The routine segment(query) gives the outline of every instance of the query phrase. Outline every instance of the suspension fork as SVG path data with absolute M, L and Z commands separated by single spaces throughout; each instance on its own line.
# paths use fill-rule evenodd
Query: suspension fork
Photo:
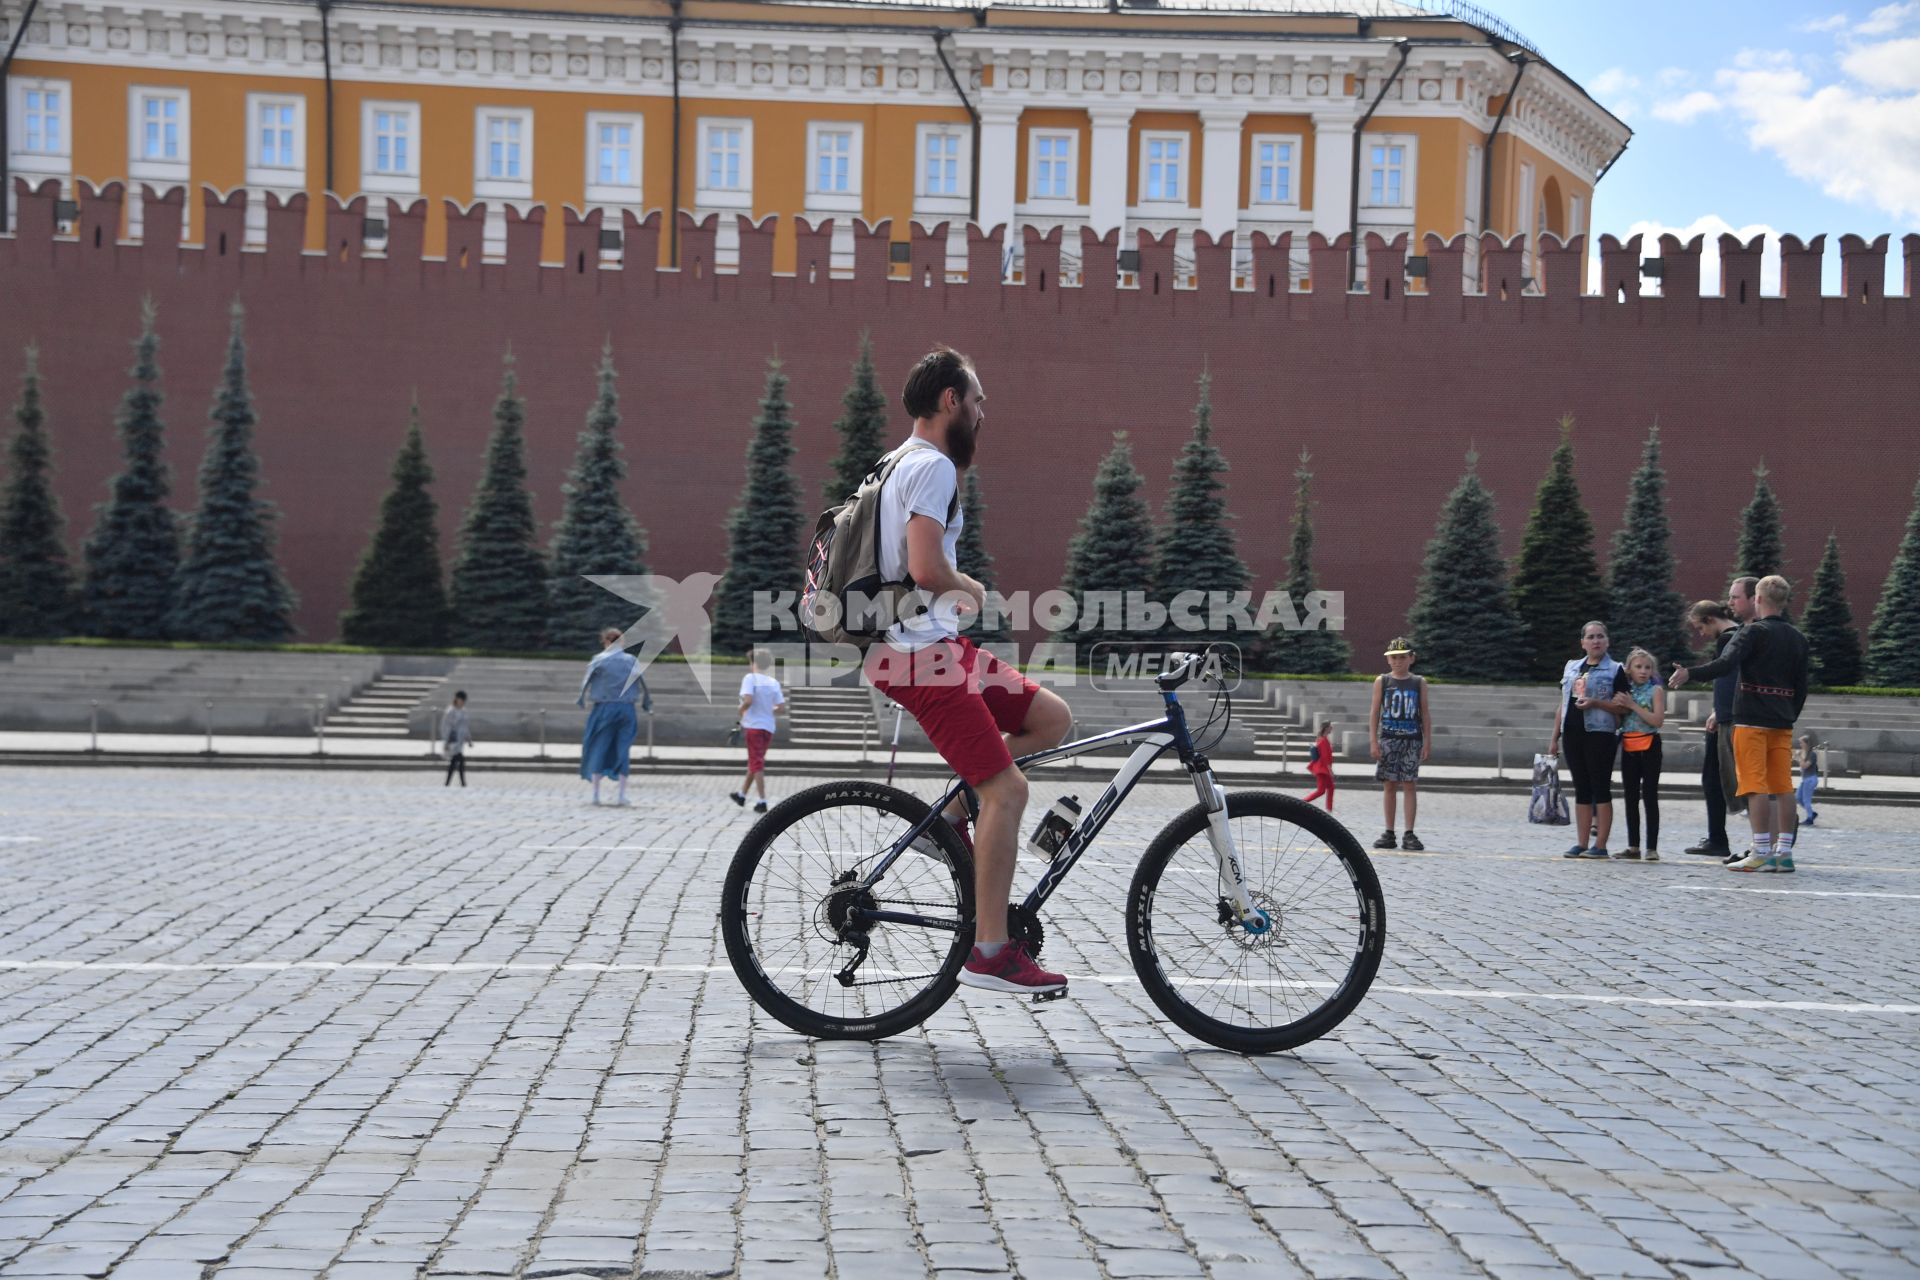
M 1271 925 L 1269 917 L 1253 903 L 1247 887 L 1244 868 L 1232 834 L 1225 791 L 1216 781 L 1209 767 L 1202 761 L 1197 763 L 1191 774 L 1198 799 L 1207 812 L 1209 838 L 1216 856 L 1220 885 L 1225 890 L 1226 904 L 1242 926 L 1252 933 L 1264 933 Z

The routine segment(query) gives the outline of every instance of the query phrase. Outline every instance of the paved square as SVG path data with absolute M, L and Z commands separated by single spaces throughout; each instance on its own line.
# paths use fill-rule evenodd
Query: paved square
M 755 1011 L 728 970 L 715 919 L 720 877 L 748 818 L 722 798 L 731 780 L 693 775 L 641 779 L 633 810 L 588 809 L 582 784 L 560 776 L 475 772 L 466 792 L 419 773 L 17 768 L 0 772 L 0 1276 L 291 1277 L 1011 1274 L 1033 1277 L 1914 1276 L 1920 1267 L 1920 810 L 1829 805 L 1792 878 L 1737 877 L 1697 857 L 1648 866 L 1562 862 L 1563 833 L 1523 825 L 1524 796 L 1425 796 L 1419 825 L 1431 853 L 1377 856 L 1388 905 L 1388 957 L 1370 998 L 1336 1035 L 1289 1054 L 1250 1060 L 1201 1046 L 1165 1022 L 1130 977 L 1119 910 L 1137 851 L 1192 795 L 1183 782 L 1139 789 L 1050 909 L 1047 960 L 1077 977 L 1070 999 L 1039 1007 L 964 992 L 920 1030 L 877 1045 L 807 1042 Z M 1367 841 L 1379 829 L 1376 795 L 1343 790 L 1339 814 Z M 1668 805 L 1668 846 L 1697 836 L 1697 807 Z M 1041 774 L 1036 799 L 1090 787 L 1084 770 L 1070 787 Z

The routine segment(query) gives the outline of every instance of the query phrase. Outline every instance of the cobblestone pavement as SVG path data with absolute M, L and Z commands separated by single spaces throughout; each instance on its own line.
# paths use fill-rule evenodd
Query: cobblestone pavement
M 0 771 L 0 1274 L 157 1277 L 842 1275 L 1207 1276 L 1913 1276 L 1920 1268 L 1920 836 L 1910 810 L 1831 806 L 1791 878 L 1737 877 L 1698 857 L 1645 865 L 1562 862 L 1565 832 L 1523 826 L 1524 797 L 1428 796 L 1419 821 L 1430 853 L 1379 855 L 1391 941 L 1374 993 L 1337 1034 L 1293 1053 L 1252 1060 L 1200 1046 L 1165 1022 L 1130 978 L 1119 911 L 1135 855 L 1192 793 L 1183 783 L 1139 790 L 1051 908 L 1048 959 L 1077 977 L 1071 998 L 1040 1007 L 964 992 L 919 1030 L 880 1044 L 808 1043 L 754 1010 L 728 969 L 714 918 L 721 874 L 748 821 L 712 776 L 648 780 L 633 810 L 588 809 L 577 781 L 476 771 L 465 793 L 423 773 L 23 769 Z M 1375 795 L 1345 790 L 1339 809 L 1364 842 L 1379 829 Z M 1669 846 L 1697 834 L 1696 813 L 1669 807 Z

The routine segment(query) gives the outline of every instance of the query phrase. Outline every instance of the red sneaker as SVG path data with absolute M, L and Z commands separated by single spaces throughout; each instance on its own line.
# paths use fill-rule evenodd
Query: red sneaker
M 1067 986 L 1066 976 L 1044 970 L 1027 954 L 1023 941 L 1010 941 L 991 957 L 985 957 L 976 944 L 959 977 L 959 983 L 982 990 L 1025 995 L 1047 995 L 1064 992 Z

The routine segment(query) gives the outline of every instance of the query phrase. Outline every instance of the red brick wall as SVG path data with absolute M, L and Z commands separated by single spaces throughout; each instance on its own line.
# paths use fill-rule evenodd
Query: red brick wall
M 771 276 L 771 226 L 743 228 L 740 274 L 710 272 L 712 225 L 682 231 L 683 271 L 593 270 L 600 218 L 567 216 L 568 263 L 538 265 L 539 212 L 511 227 L 508 262 L 480 265 L 480 213 L 452 219 L 448 262 L 419 260 L 421 207 L 391 210 L 388 257 L 359 258 L 359 208 L 332 212 L 329 257 L 299 252 L 300 203 L 274 217 L 267 251 L 240 253 L 242 207 L 207 195 L 201 247 L 177 245 L 180 192 L 149 201 L 145 245 L 114 245 L 120 189 L 86 187 L 77 236 L 54 238 L 51 190 L 21 186 L 20 233 L 0 242 L 0 387 L 12 391 L 20 346 L 39 341 L 63 502 L 76 550 L 119 459 L 113 424 L 144 292 L 158 303 L 176 505 L 189 509 L 232 297 L 245 301 L 267 495 L 281 506 L 280 556 L 300 595 L 305 636 L 330 639 L 417 391 L 449 550 L 477 475 L 504 348 L 512 343 L 529 407 L 530 468 L 538 517 L 553 520 L 603 338 L 611 337 L 620 372 L 631 507 L 648 530 L 656 572 L 720 569 L 767 356 L 777 351 L 794 382 L 799 474 L 811 508 L 837 443 L 832 428 L 861 329 L 869 329 L 889 394 L 928 345 L 945 340 L 975 357 L 991 400 L 980 457 L 989 542 L 1004 590 L 1053 588 L 1112 430 L 1128 429 L 1157 507 L 1190 418 L 1197 374 L 1212 369 L 1216 436 L 1232 464 L 1229 494 L 1242 551 L 1263 587 L 1283 573 L 1296 457 L 1312 450 L 1321 584 L 1348 592 L 1349 628 L 1362 666 L 1404 619 L 1426 538 L 1472 443 L 1513 551 L 1564 412 L 1576 416 L 1580 485 L 1605 549 L 1649 423 L 1662 424 L 1683 595 L 1722 591 L 1755 462 L 1765 457 L 1784 510 L 1791 577 L 1810 576 L 1829 529 L 1840 534 L 1857 618 L 1864 628 L 1901 530 L 1920 463 L 1914 437 L 1920 393 L 1920 236 L 1906 237 L 1906 297 L 1879 298 L 1887 241 L 1842 240 L 1849 298 L 1819 297 L 1821 241 L 1786 244 L 1783 298 L 1759 298 L 1758 244 L 1724 243 L 1724 297 L 1698 297 L 1698 246 L 1666 241 L 1666 298 L 1637 297 L 1639 244 L 1602 243 L 1607 297 L 1579 292 L 1583 245 L 1547 243 L 1543 296 L 1498 296 L 1498 281 L 1520 279 L 1518 246 L 1485 245 L 1493 297 L 1461 295 L 1461 242 L 1430 242 L 1426 296 L 1345 295 L 1345 242 L 1312 241 L 1314 292 L 1286 292 L 1283 245 L 1256 238 L 1256 289 L 1229 290 L 1226 246 L 1200 245 L 1198 290 L 1172 289 L 1171 246 L 1141 239 L 1143 289 L 1057 288 L 1057 241 L 1028 241 L 1026 286 L 943 283 L 943 236 L 914 235 L 914 281 L 886 281 L 887 227 L 859 236 L 855 279 L 827 280 L 827 231 L 802 235 L 798 278 Z M 659 220 L 628 220 L 629 261 L 651 264 Z M 1112 279 L 1113 236 L 1083 246 L 1088 282 Z M 998 277 L 999 237 L 972 232 L 975 278 Z M 1396 279 L 1401 245 L 1374 241 L 1375 279 Z

